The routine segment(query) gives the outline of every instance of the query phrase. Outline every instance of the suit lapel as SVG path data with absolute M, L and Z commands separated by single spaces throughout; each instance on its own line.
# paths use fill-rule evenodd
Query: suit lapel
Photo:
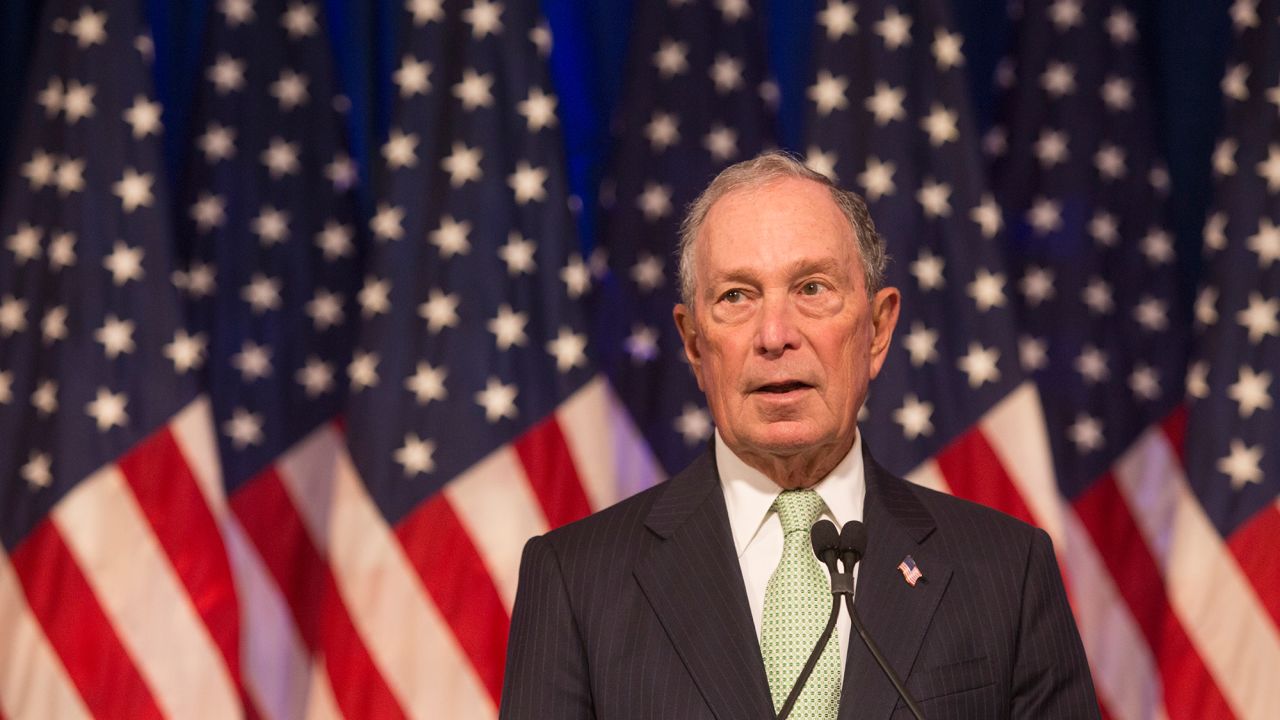
M 952 569 L 933 554 L 925 542 L 934 530 L 934 520 L 912 492 L 906 481 L 893 476 L 878 466 L 864 449 L 867 489 L 864 518 L 868 533 L 867 553 L 859 565 L 855 605 L 871 637 L 879 646 L 890 664 L 904 681 L 910 671 L 934 612 L 951 577 Z M 849 648 L 839 718 L 889 718 L 898 697 L 893 686 L 860 640 L 851 638 Z M 907 555 L 912 555 L 924 576 L 914 587 L 907 583 L 898 566 Z
M 772 705 L 760 652 L 732 539 L 725 505 L 711 453 L 706 453 L 689 468 L 669 481 L 664 494 L 655 501 L 645 525 L 661 539 L 637 565 L 634 575 L 681 659 L 715 716 L 721 720 L 744 718 L 773 718 Z

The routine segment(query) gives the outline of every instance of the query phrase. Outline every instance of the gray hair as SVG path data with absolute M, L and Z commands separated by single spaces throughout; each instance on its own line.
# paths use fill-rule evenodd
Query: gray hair
M 877 233 L 866 203 L 857 193 L 840 189 L 826 176 L 809 168 L 798 158 L 782 151 L 768 151 L 748 160 L 742 161 L 724 169 L 690 205 L 681 224 L 678 248 L 678 277 L 682 302 L 693 307 L 695 294 L 695 242 L 712 205 L 727 194 L 740 190 L 757 188 L 783 178 L 796 178 L 810 180 L 828 188 L 835 203 L 854 231 L 868 295 L 873 295 L 883 287 L 885 270 L 888 260 L 884 241 Z

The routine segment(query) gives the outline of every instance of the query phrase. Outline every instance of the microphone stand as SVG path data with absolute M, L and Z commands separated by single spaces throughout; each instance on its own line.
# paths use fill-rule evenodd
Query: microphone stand
M 832 606 L 826 626 L 778 714 L 778 720 L 786 720 L 795 705 L 804 686 L 814 669 L 834 630 L 838 616 L 841 594 L 851 603 L 853 590 L 853 581 L 851 573 L 847 575 L 836 569 L 836 546 L 818 548 L 822 538 L 818 537 L 821 532 L 815 527 L 813 531 L 815 550 L 820 550 L 820 556 L 830 571 L 832 590 Z M 834 524 L 824 520 L 830 528 L 833 541 L 834 539 Z
M 821 520 L 811 528 L 811 540 L 815 553 L 829 569 L 831 583 L 832 605 L 827 623 L 807 661 L 778 713 L 777 720 L 787 719 L 832 635 L 838 616 L 842 596 L 855 630 L 916 720 L 925 720 L 918 705 L 869 634 L 854 607 L 854 584 L 853 570 L 866 548 L 866 531 L 860 522 L 851 521 L 837 534 L 834 524 L 827 520 Z M 837 553 L 843 566 L 843 571 L 837 568 Z
M 924 720 L 922 712 L 918 705 L 870 635 L 854 607 L 853 588 L 853 570 L 866 548 L 866 531 L 861 522 L 851 521 L 841 530 L 839 541 L 839 551 L 844 569 L 842 577 L 847 577 L 851 592 L 844 595 L 845 602 L 852 625 L 879 666 L 885 674 L 916 720 Z M 833 576 L 833 594 L 835 584 Z
M 923 715 L 917 703 L 887 661 L 876 644 L 869 635 L 858 614 L 855 612 L 852 595 L 846 595 L 845 600 L 853 626 L 878 664 L 884 672 L 916 720 L 924 720 Z

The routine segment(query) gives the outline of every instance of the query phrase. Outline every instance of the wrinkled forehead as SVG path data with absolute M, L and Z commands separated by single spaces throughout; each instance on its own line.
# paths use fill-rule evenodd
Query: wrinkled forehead
M 832 197 L 828 188 L 810 180 L 799 178 L 781 178 L 764 184 L 732 190 L 716 200 L 709 209 L 696 241 L 698 273 L 722 271 L 730 267 L 753 266 L 763 269 L 778 269 L 820 264 L 829 269 L 845 268 L 852 272 L 861 272 L 854 230 Z

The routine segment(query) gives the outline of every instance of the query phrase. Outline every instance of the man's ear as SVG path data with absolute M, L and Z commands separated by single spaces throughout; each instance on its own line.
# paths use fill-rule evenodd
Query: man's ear
M 674 305 L 673 312 L 673 320 L 681 337 L 684 351 L 697 381 L 699 388 L 705 390 L 702 379 L 701 354 L 697 344 L 698 336 L 697 324 L 694 315 L 693 309 L 682 303 Z
M 887 287 L 877 292 L 871 301 L 871 317 L 873 325 L 873 334 L 871 347 L 870 378 L 876 378 L 885 360 L 899 315 L 901 298 L 899 291 L 895 288 Z

